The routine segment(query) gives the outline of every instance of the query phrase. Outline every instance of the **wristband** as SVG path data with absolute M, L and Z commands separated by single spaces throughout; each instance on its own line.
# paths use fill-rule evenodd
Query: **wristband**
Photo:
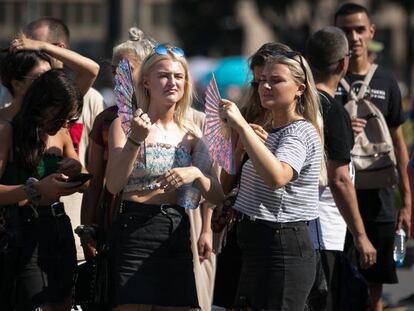
M 38 191 L 34 186 L 34 183 L 38 182 L 38 179 L 37 179 L 33 177 L 29 177 L 26 182 L 24 188 L 23 188 L 30 202 L 35 205 L 38 205 L 41 199 L 41 195 Z
M 138 147 L 140 147 L 142 143 L 142 141 L 138 141 L 133 138 L 130 136 L 128 136 L 128 141 L 129 141 L 133 144 Z

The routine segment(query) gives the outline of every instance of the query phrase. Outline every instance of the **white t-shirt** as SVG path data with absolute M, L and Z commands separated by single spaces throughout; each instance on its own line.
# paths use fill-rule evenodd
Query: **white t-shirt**
M 310 236 L 316 250 L 317 249 L 339 251 L 343 251 L 345 240 L 347 226 L 334 201 L 330 188 L 327 186 L 319 186 L 319 218 L 310 222 L 309 227 Z M 348 168 L 349 170 L 351 180 L 354 181 L 354 169 L 351 161 Z
M 329 186 L 319 186 L 319 219 L 310 222 L 309 229 L 311 238 L 315 249 L 343 251 L 346 232 L 346 224 L 341 215 L 335 203 L 331 192 Z

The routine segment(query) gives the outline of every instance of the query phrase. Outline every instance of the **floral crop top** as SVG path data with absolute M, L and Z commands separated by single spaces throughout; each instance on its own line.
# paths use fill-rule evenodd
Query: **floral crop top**
M 205 174 L 210 174 L 212 167 L 212 162 L 205 144 L 201 139 L 191 154 L 183 144 L 173 145 L 168 143 L 152 142 L 145 142 L 141 147 L 132 172 L 124 189 L 124 193 L 128 192 L 159 189 L 160 185 L 157 181 L 159 177 L 163 175 L 170 169 L 180 167 L 196 166 Z M 196 208 L 201 198 L 201 193 L 197 186 L 193 184 L 187 184 L 178 188 L 177 204 L 184 208 Z
M 151 190 L 159 188 L 158 178 L 164 174 L 170 169 L 178 167 L 186 167 L 192 165 L 192 155 L 181 145 L 176 146 L 169 144 L 168 143 L 156 143 L 145 143 L 140 149 L 139 155 L 136 160 L 134 168 L 128 180 L 128 185 L 124 188 L 124 192 L 140 191 L 145 190 Z

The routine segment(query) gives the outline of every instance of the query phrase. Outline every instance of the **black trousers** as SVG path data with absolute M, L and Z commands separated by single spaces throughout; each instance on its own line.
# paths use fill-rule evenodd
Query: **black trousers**
M 240 309 L 248 307 L 254 310 L 304 311 L 307 298 L 314 281 L 316 264 L 315 259 L 315 252 L 309 237 L 308 228 L 305 222 L 286 223 L 282 224 L 260 221 L 255 221 L 245 218 L 239 223 L 238 232 L 238 239 L 242 254 L 242 268 L 238 290 L 236 297 L 235 308 Z
M 2 249 L 2 262 L 0 274 L 0 310 L 31 310 L 47 303 L 61 303 L 71 294 L 76 267 L 76 253 L 74 239 L 70 219 L 63 211 L 57 216 L 52 215 L 46 207 L 39 208 L 39 214 L 32 207 L 10 207 L 11 216 L 8 223 L 7 232 L 7 247 Z

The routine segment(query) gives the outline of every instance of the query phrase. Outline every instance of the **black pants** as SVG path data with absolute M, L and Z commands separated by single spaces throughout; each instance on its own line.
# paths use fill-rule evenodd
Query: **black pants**
M 306 300 L 314 281 L 316 264 L 315 259 L 315 252 L 309 237 L 307 224 L 303 222 L 280 224 L 261 221 L 252 221 L 246 218 L 239 223 L 238 234 L 239 244 L 242 251 L 242 270 L 235 305 L 236 310 L 248 307 L 254 310 L 304 311 Z
M 69 217 L 65 214 L 56 217 L 52 215 L 38 214 L 30 207 L 17 207 L 16 211 L 9 220 L 7 229 L 8 239 L 8 245 L 2 252 L 2 262 L 0 282 L 0 310 L 31 310 L 47 303 L 61 303 L 71 294 L 76 266 L 76 252 L 72 229 Z

